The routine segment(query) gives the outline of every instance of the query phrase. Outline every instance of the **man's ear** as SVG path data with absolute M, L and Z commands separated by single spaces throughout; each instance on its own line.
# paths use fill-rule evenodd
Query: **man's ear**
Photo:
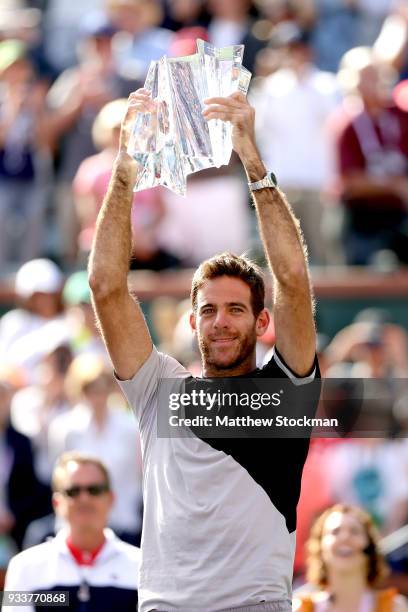
M 59 494 L 56 492 L 55 491 L 52 495 L 52 504 L 54 511 L 57 511 L 58 507 L 60 503 L 60 494 Z
M 116 497 L 113 491 L 111 489 L 108 493 L 109 499 L 109 508 L 110 510 L 113 506 L 116 500 Z
M 260 336 L 264 335 L 268 328 L 271 319 L 269 311 L 265 308 L 259 313 L 259 314 L 256 321 L 256 333 L 257 337 L 262 337 Z
M 190 324 L 191 327 L 194 332 L 196 331 L 196 319 L 194 311 L 193 310 L 190 314 L 189 320 Z

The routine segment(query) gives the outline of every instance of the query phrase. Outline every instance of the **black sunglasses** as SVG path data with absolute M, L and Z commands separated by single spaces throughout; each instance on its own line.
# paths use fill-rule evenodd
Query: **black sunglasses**
M 76 498 L 82 493 L 80 492 L 85 492 L 94 497 L 100 496 L 110 490 L 108 484 L 104 483 L 102 484 L 93 484 L 82 486 L 76 485 L 62 491 L 63 495 L 70 498 Z

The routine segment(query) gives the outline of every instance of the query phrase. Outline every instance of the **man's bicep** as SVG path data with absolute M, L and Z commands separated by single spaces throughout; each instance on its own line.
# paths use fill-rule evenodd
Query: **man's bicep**
M 119 385 L 126 397 L 138 420 L 141 432 L 145 427 L 149 420 L 147 416 L 159 408 L 158 404 L 164 402 L 167 410 L 169 394 L 173 388 L 174 379 L 180 379 L 177 384 L 179 388 L 183 379 L 189 376 L 188 371 L 178 362 L 173 358 L 158 351 L 154 346 L 150 355 L 140 368 L 138 372 L 129 380 L 118 380 Z M 166 384 L 166 380 L 170 385 Z
M 107 349 L 117 375 L 121 379 L 126 380 L 132 378 L 148 358 L 152 350 L 152 343 L 147 325 L 140 307 L 127 291 L 113 294 L 103 299 L 93 298 L 93 304 L 99 326 Z
M 276 338 L 275 342 L 276 348 L 292 371 L 299 376 L 304 376 L 310 373 L 314 363 L 316 348 L 316 338 L 313 313 L 313 301 L 309 286 L 300 287 L 290 290 L 284 289 L 275 283 L 273 312 Z

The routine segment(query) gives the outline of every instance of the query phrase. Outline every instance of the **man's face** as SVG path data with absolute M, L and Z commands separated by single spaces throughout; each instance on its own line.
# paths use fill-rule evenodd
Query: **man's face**
M 265 332 L 269 319 L 264 310 L 256 320 L 252 308 L 250 287 L 240 279 L 226 276 L 222 276 L 208 281 L 197 292 L 197 304 L 195 312 L 191 314 L 190 323 L 196 334 L 204 366 L 213 373 L 233 370 L 248 362 L 252 368 L 257 338 Z
M 65 472 L 60 484 L 60 490 L 54 494 L 53 499 L 54 507 L 58 515 L 68 522 L 71 530 L 102 529 L 106 526 L 113 501 L 113 495 L 111 491 L 103 491 L 96 495 L 92 494 L 84 488 L 105 485 L 106 481 L 100 468 L 92 463 L 82 464 L 72 461 L 67 464 Z M 76 487 L 82 488 L 77 495 Z

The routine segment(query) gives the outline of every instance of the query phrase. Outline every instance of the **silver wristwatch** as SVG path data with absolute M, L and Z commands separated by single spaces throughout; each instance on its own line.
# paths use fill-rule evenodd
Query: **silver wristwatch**
M 249 188 L 251 192 L 265 188 L 277 188 L 277 180 L 275 174 L 272 172 L 268 172 L 264 178 L 256 182 L 248 183 Z

